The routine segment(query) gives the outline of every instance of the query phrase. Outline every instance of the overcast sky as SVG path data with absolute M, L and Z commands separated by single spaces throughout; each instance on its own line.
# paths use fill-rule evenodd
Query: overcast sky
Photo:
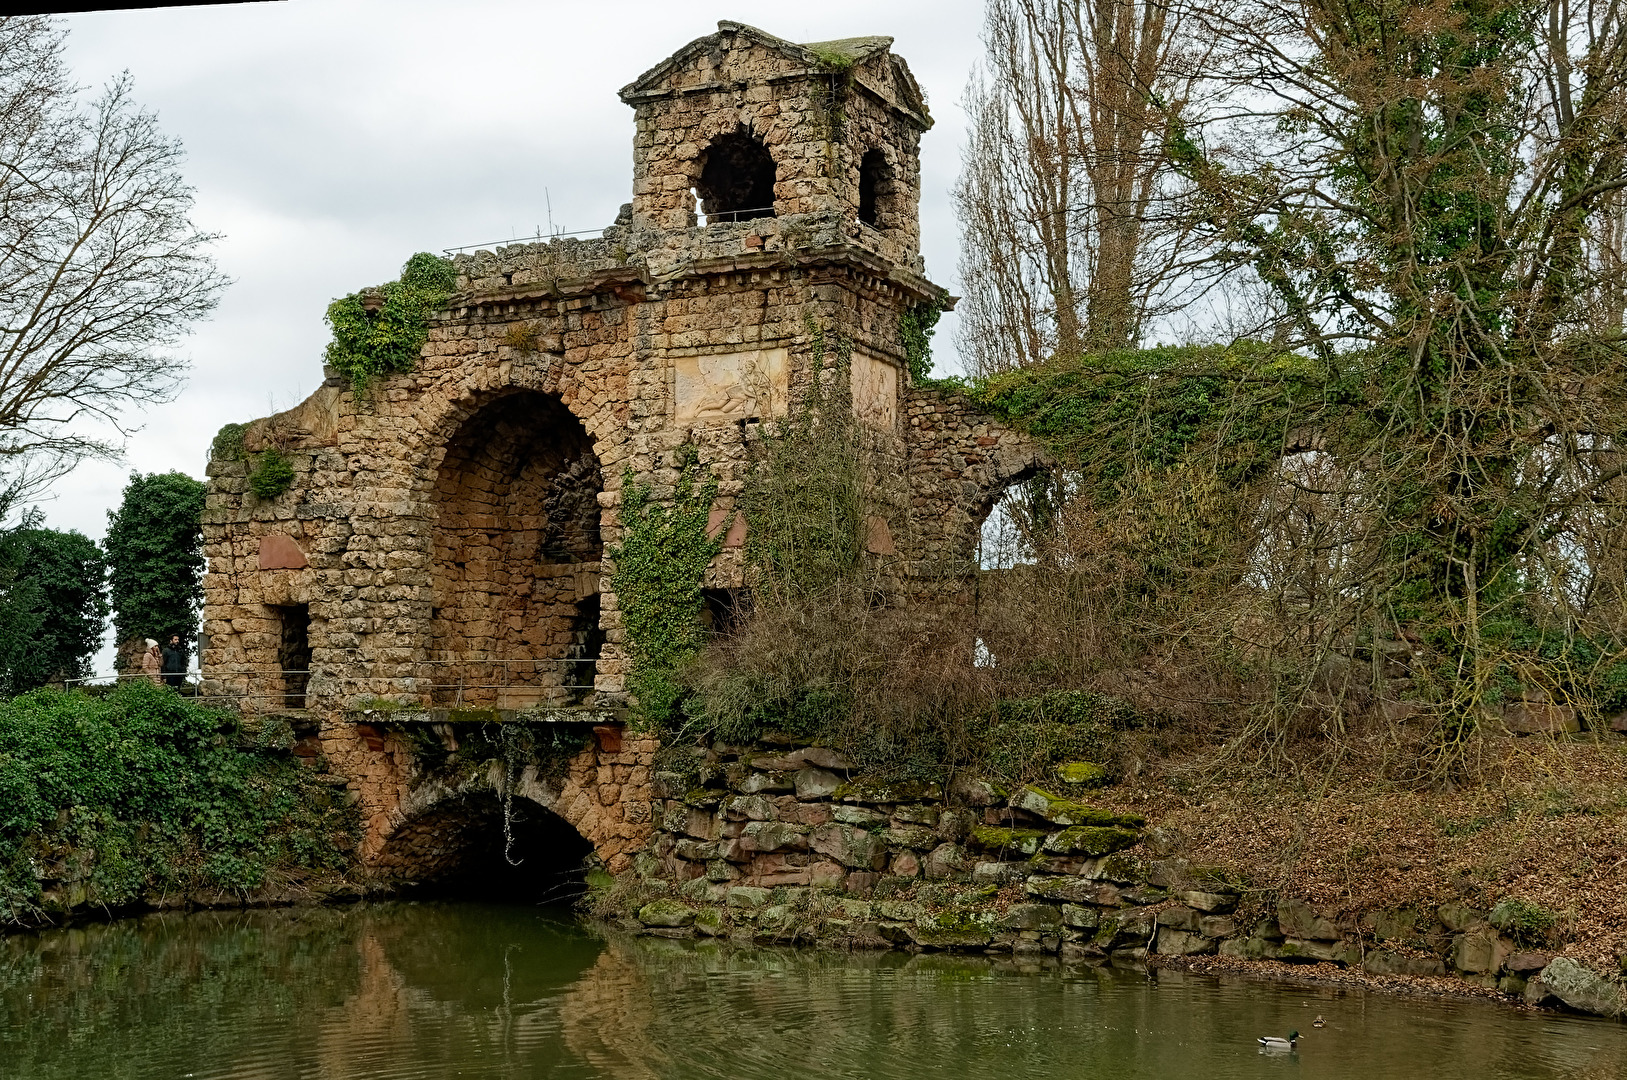
M 69 15 L 68 61 L 78 81 L 94 88 L 125 69 L 134 76 L 135 100 L 158 114 L 163 130 L 184 142 L 199 226 L 224 234 L 216 256 L 233 281 L 217 311 L 183 346 L 192 363 L 190 382 L 175 402 L 146 413 L 121 465 L 86 464 L 64 479 L 43 507 L 48 525 L 100 538 L 129 473 L 180 470 L 202 479 L 208 444 L 221 425 L 289 408 L 318 386 L 327 331 L 321 318 L 330 299 L 393 278 L 411 253 L 559 230 L 601 229 L 631 195 L 632 111 L 615 96 L 619 88 L 723 19 L 742 21 L 797 42 L 885 33 L 926 90 L 937 125 L 923 140 L 923 245 L 931 278 L 953 288 L 958 234 L 947 194 L 958 165 L 963 123 L 960 96 L 980 46 L 981 0 L 792 3 L 619 0 L 615 3 L 381 0 L 287 0 L 275 3 Z M 938 336 L 938 372 L 956 369 L 947 319 Z

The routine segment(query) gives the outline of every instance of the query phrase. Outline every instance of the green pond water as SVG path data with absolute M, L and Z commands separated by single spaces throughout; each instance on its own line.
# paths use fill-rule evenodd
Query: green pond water
M 1091 970 L 935 955 L 876 955 L 733 947 L 593 933 L 558 911 L 462 902 L 402 902 L 340 908 L 157 916 L 0 939 L 0 1078 L 234 1078 L 704 1078 L 1222 1078 L 1241 1077 L 1614 1078 L 1627 1076 L 1627 1024 L 1517 1011 L 1479 1002 L 1441 1002 L 1272 986 L 1174 974 Z M 1296 1054 L 1263 1055 L 1253 1039 L 1293 1028 L 1305 1033 Z

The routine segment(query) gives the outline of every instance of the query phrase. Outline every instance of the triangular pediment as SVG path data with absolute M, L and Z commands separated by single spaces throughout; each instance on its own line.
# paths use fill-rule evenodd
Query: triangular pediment
M 731 71 L 742 45 L 759 49 L 785 61 L 774 77 L 823 71 L 835 72 L 873 67 L 870 62 L 879 58 L 877 73 L 888 72 L 900 107 L 925 115 L 921 92 L 901 59 L 888 54 L 894 39 L 887 36 L 858 37 L 804 44 L 791 42 L 749 25 L 726 20 L 718 22 L 718 32 L 693 40 L 619 91 L 622 100 L 630 104 L 676 92 L 680 93 L 721 82 L 742 82 L 751 78 L 746 71 Z

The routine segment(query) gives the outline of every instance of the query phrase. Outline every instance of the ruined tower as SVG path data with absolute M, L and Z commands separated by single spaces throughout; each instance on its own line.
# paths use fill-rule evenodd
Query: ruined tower
M 727 21 L 622 89 L 636 119 L 632 202 L 594 239 L 559 238 L 456 255 L 457 295 L 434 318 L 417 367 L 358 389 L 333 373 L 300 407 L 249 424 L 239 452 L 225 444 L 209 466 L 204 674 L 212 687 L 241 696 L 246 710 L 307 715 L 328 758 L 366 780 L 364 798 L 384 808 L 405 798 L 401 766 L 375 760 L 385 742 L 366 717 L 383 708 L 449 715 L 480 709 L 615 724 L 630 662 L 606 548 L 617 543 L 619 499 L 628 480 L 669 497 L 681 448 L 693 447 L 720 487 L 710 518 L 725 547 L 706 574 L 710 589 L 740 587 L 744 522 L 737 510 L 755 431 L 803 400 L 830 341 L 852 348 L 847 390 L 892 493 L 865 522 L 866 551 L 904 606 L 951 592 L 970 570 L 979 522 L 993 496 L 1038 460 L 1029 442 L 977 415 L 963 400 L 911 384 L 900 317 L 946 297 L 926 276 L 919 249 L 919 138 L 931 125 L 922 93 L 885 36 L 800 45 Z M 275 448 L 294 466 L 294 484 L 275 497 L 257 498 L 246 481 L 259 456 Z M 638 798 L 629 791 L 630 810 L 606 807 L 608 836 L 628 833 Z M 398 811 L 378 809 L 372 827 L 378 844 Z

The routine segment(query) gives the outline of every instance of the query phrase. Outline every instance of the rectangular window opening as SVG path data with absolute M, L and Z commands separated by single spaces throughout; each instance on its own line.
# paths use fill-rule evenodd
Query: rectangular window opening
M 311 649 L 309 638 L 310 615 L 308 605 L 289 605 L 276 608 L 281 628 L 278 661 L 283 691 L 283 708 L 305 709 L 307 701 L 307 690 L 310 674 Z

